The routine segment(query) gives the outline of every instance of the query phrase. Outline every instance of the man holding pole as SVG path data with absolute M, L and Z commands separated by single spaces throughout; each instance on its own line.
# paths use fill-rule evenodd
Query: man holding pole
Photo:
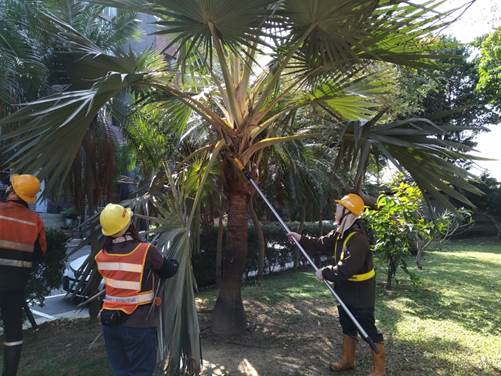
M 375 273 L 367 236 L 358 219 L 364 209 L 364 203 L 362 198 L 356 194 L 349 194 L 337 201 L 335 217 L 337 228 L 325 236 L 318 238 L 303 235 L 293 232 L 288 233 L 289 240 L 297 242 L 306 249 L 316 253 L 329 254 L 333 256 L 333 264 L 315 271 L 317 278 L 322 281 L 328 281 L 334 283 L 334 289 L 372 341 L 376 344 L 377 352 L 373 352 L 373 366 L 371 376 L 385 376 L 383 335 L 376 329 L 374 316 L 375 298 Z M 357 327 L 346 311 L 338 305 L 339 318 L 343 333 L 343 349 L 340 359 L 336 362 L 330 364 L 330 369 L 334 372 L 353 369 L 355 364 L 355 353 L 357 341 Z

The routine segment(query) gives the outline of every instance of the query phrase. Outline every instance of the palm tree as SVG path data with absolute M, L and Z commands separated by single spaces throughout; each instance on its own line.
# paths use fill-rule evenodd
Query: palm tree
M 6 62 L 5 67 L 0 74 L 0 114 L 13 110 L 16 104 L 36 99 L 70 85 L 74 89 L 78 88 L 79 81 L 68 63 L 71 50 L 57 38 L 57 29 L 46 20 L 57 17 L 80 32 L 106 51 L 111 51 L 124 45 L 137 32 L 137 22 L 134 12 L 124 11 L 111 18 L 102 17 L 106 6 L 71 0 L 55 0 L 44 2 L 34 1 L 2 0 L 0 4 L 0 17 L 3 28 L 0 32 L 0 57 Z M 109 112 L 103 110 L 94 119 L 83 140 L 81 148 L 76 155 L 69 178 L 64 180 L 76 206 L 83 215 L 87 205 L 89 212 L 93 211 L 102 198 L 111 196 L 115 172 L 114 162 L 117 146 L 117 138 L 111 127 Z
M 225 334 L 241 333 L 247 325 L 240 290 L 247 253 L 248 204 L 253 191 L 234 163 L 236 157 L 259 182 L 264 152 L 271 146 L 294 140 L 330 137 L 339 149 L 339 162 L 360 161 L 362 167 L 355 179 L 355 188 L 360 188 L 368 155 L 380 145 L 379 149 L 414 175 L 419 186 L 431 195 L 443 198 L 444 194 L 465 200 L 454 188 L 460 186 L 470 189 L 461 177 L 452 175 L 453 165 L 445 159 L 458 145 L 443 145 L 434 135 L 440 131 L 422 119 L 379 127 L 378 98 L 388 91 L 388 79 L 379 67 L 386 65 L 433 66 L 432 32 L 444 27 L 446 14 L 434 10 L 440 1 L 431 1 L 424 6 L 405 1 L 373 0 L 352 1 L 332 0 L 258 0 L 254 1 L 226 0 L 203 1 L 199 0 L 95 0 L 96 3 L 152 14 L 157 17 L 158 34 L 169 34 L 176 49 L 177 69 L 173 71 L 143 55 L 122 52 L 108 53 L 64 22 L 52 19 L 60 37 L 71 50 L 72 66 L 80 72 L 82 87 L 35 101 L 1 122 L 4 137 L 11 142 L 9 163 L 16 168 L 36 171 L 54 187 L 65 177 L 75 158 L 88 128 L 100 110 L 124 91 L 132 93 L 136 106 L 155 103 L 160 106 L 171 106 L 173 119 L 180 113 L 191 113 L 175 126 L 185 130 L 188 119 L 206 131 L 205 144 L 195 155 L 221 145 L 221 171 L 228 210 L 228 226 L 221 287 L 214 311 L 213 330 Z M 315 133 L 315 127 L 306 125 L 295 133 L 284 132 L 291 114 L 303 108 L 310 108 L 330 118 L 330 133 Z M 346 120 L 357 120 L 362 118 L 372 119 L 367 127 L 347 125 Z M 435 169 L 425 174 L 416 167 L 424 160 Z
M 37 38 L 33 27 L 36 23 L 36 18 L 33 11 L 26 2 L 17 0 L 0 0 L 0 23 L 2 27 L 0 34 L 0 59 L 3 63 L 3 67 L 0 73 L 0 116 L 3 116 L 11 110 L 11 104 L 23 101 L 33 100 L 45 94 L 46 80 L 48 69 L 44 61 L 45 51 L 43 44 Z

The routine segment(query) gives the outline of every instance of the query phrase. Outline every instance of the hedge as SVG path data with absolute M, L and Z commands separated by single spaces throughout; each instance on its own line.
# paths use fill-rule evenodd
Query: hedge
M 203 228 L 200 237 L 200 251 L 192 257 L 194 271 L 199 287 L 212 285 L 216 283 L 216 264 L 217 242 L 218 226 Z M 273 267 L 279 266 L 283 268 L 288 262 L 293 262 L 295 257 L 295 247 L 290 244 L 282 227 L 277 223 L 267 223 L 262 226 L 266 244 L 265 255 L 265 273 L 274 273 Z M 245 275 L 251 279 L 253 272 L 257 271 L 258 259 L 258 240 L 256 232 L 253 225 L 249 225 L 248 236 L 248 255 Z M 320 236 L 320 231 L 318 222 L 309 222 L 304 224 L 304 228 L 303 233 L 315 236 Z M 329 233 L 335 227 L 331 221 L 324 221 L 323 226 L 323 234 Z M 299 232 L 300 222 L 291 222 L 287 224 L 291 231 Z M 302 264 L 306 261 L 302 259 Z

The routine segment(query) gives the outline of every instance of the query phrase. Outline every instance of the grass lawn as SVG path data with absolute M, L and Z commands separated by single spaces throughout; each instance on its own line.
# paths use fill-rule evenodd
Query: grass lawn
M 416 271 L 421 278 L 421 287 L 413 287 L 403 274 L 393 293 L 386 293 L 381 283 L 378 287 L 377 319 L 379 328 L 384 332 L 387 351 L 387 375 L 501 375 L 501 243 L 490 240 L 452 241 L 439 250 L 429 252 L 423 263 L 423 270 Z M 334 302 L 327 290 L 316 281 L 310 272 L 290 272 L 266 279 L 261 285 L 245 286 L 243 294 L 250 324 L 249 331 L 242 338 L 222 339 L 210 335 L 210 314 L 201 314 L 205 368 L 204 375 L 330 375 L 325 365 L 334 358 L 340 347 L 341 334 Z M 65 375 L 110 375 L 101 338 L 90 347 L 100 328 L 81 320 L 72 323 L 64 322 L 43 326 L 38 333 L 27 332 L 20 376 Z M 361 344 L 357 369 L 344 375 L 368 375 L 370 368 L 370 357 L 366 344 Z M 199 294 L 197 300 L 203 312 L 210 311 L 217 293 L 212 290 Z

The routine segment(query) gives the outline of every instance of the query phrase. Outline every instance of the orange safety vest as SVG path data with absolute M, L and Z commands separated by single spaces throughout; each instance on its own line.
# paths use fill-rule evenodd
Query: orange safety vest
M 119 254 L 109 253 L 104 250 L 99 251 L 95 258 L 99 273 L 103 276 L 105 287 L 105 297 L 103 301 L 103 309 L 112 310 L 120 310 L 129 315 L 133 313 L 140 305 L 151 304 L 155 298 L 152 290 L 142 291 L 142 281 L 145 263 L 150 244 L 148 243 L 140 243 L 137 247 L 127 254 Z
M 22 204 L 14 201 L 8 201 L 4 203 L 0 202 L 0 266 L 16 268 L 31 268 L 35 244 L 37 240 L 43 253 L 47 250 L 45 233 L 42 221 L 38 215 Z

